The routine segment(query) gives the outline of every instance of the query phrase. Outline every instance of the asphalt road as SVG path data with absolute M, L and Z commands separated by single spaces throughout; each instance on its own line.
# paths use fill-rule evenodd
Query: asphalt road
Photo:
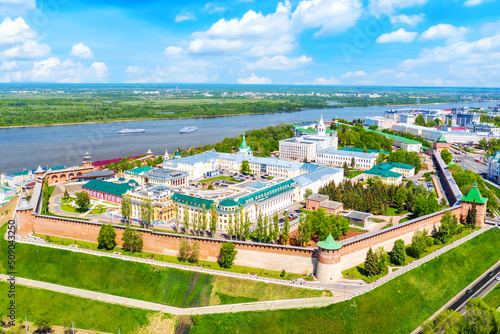
M 493 269 L 494 274 L 491 278 L 487 275 L 472 287 L 472 292 L 468 294 L 468 293 L 464 292 L 462 296 L 461 296 L 448 308 L 454 311 L 458 311 L 470 298 L 474 297 L 477 293 L 481 291 L 483 287 L 487 286 L 490 282 L 496 279 L 494 278 L 500 274 L 500 265 L 499 265 Z

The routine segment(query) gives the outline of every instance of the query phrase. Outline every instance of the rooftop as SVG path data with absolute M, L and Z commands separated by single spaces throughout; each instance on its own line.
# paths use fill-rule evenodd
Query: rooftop
M 251 202 L 264 200 L 268 198 L 273 197 L 283 192 L 288 191 L 294 188 L 296 184 L 294 180 L 291 179 L 256 191 L 253 193 L 243 196 L 238 199 L 238 202 L 243 205 L 251 203 Z
M 338 209 L 344 205 L 342 204 L 344 203 L 335 201 L 329 200 L 326 201 L 319 206 L 323 208 L 334 209 Z
M 342 246 L 342 244 L 334 239 L 331 234 L 323 241 L 319 241 L 317 244 L 319 248 L 330 250 L 336 250 L 341 248 Z
M 328 195 L 318 194 L 313 194 L 306 199 L 311 200 L 321 202 L 329 199 L 329 197 Z
M 377 150 L 369 149 L 365 150 L 368 152 L 363 152 L 365 151 L 361 148 L 348 147 L 344 147 L 339 150 L 348 151 L 356 152 L 373 153 L 383 153 L 388 154 L 390 153 L 382 150 Z
M 152 170 L 155 167 L 145 166 L 144 167 L 140 167 L 134 168 L 130 170 L 124 172 L 124 173 L 129 174 L 139 175 L 140 173 Z
M 119 184 L 93 179 L 82 186 L 83 190 L 84 189 L 94 190 L 122 197 L 121 196 L 129 190 L 133 188 L 127 184 Z
M 472 188 L 467 195 L 461 198 L 461 201 L 470 202 L 475 202 L 479 204 L 486 204 L 488 198 L 483 197 L 480 192 L 477 186 L 477 183 L 475 182 Z
M 341 150 L 337 150 L 333 148 L 328 148 L 317 151 L 317 154 L 331 154 L 335 155 L 352 157 L 359 158 L 373 159 L 377 157 L 378 153 L 368 153 L 352 151 Z
M 326 166 L 322 166 L 315 170 L 305 174 L 297 176 L 292 179 L 296 182 L 299 187 L 304 187 L 317 181 L 325 179 L 329 177 L 334 174 L 343 173 L 343 169 L 332 167 Z
M 344 216 L 344 217 L 357 220 L 365 220 L 371 217 L 373 215 L 370 213 L 368 213 L 356 211 L 350 211 L 349 213 Z
M 210 208 L 210 207 L 214 202 L 211 200 L 191 196 L 183 194 L 178 193 L 174 193 L 171 198 L 174 201 L 178 203 L 185 204 L 193 206 L 201 207 L 204 204 L 206 208 Z

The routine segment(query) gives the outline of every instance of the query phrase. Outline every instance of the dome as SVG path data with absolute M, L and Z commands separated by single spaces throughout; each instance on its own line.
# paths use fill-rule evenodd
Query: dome
M 229 207 L 238 205 L 238 204 L 235 200 L 231 199 L 225 199 L 220 202 L 219 203 L 220 206 Z

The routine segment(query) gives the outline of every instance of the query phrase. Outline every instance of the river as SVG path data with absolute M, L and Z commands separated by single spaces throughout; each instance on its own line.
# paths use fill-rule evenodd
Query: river
M 322 114 L 326 122 L 335 117 L 349 120 L 371 116 L 383 115 L 384 111 L 391 108 L 449 108 L 456 107 L 465 103 L 448 103 L 450 104 L 395 107 L 350 107 L 335 109 L 308 109 L 297 112 L 205 118 L 162 120 L 147 120 L 109 123 L 0 129 L 0 172 L 6 173 L 35 168 L 39 165 L 46 166 L 64 165 L 71 166 L 80 164 L 87 150 L 94 161 L 145 154 L 150 148 L 155 155 L 163 155 L 166 148 L 170 154 L 178 147 L 182 149 L 200 145 L 215 143 L 226 137 L 236 136 L 247 130 L 261 128 L 282 123 L 290 124 L 305 121 L 319 120 Z M 119 135 L 118 131 L 125 128 L 133 129 L 138 128 L 146 129 L 146 134 Z M 198 126 L 198 131 L 180 135 L 179 130 L 185 126 Z M 474 107 L 487 107 L 496 105 L 496 102 L 469 103 Z

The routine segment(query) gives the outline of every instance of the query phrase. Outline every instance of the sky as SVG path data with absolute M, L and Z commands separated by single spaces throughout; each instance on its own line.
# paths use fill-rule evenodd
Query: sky
M 149 0 L 138 1 L 116 0 L 0 0 L 0 82 L 115 83 L 217 83 L 240 84 L 343 85 L 418 86 L 434 87 L 500 87 L 500 0 L 299 0 L 278 2 L 269 0 L 187 0 L 183 1 Z

